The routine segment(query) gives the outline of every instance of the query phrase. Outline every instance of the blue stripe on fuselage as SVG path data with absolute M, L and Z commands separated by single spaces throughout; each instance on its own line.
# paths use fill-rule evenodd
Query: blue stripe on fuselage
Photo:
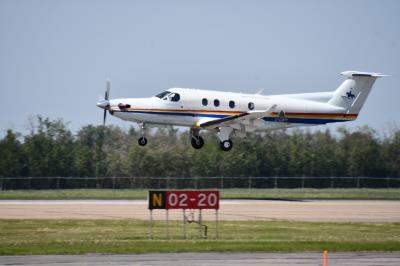
M 284 122 L 291 123 L 310 124 L 323 124 L 337 122 L 343 122 L 348 121 L 350 120 L 336 119 L 332 119 L 320 118 L 322 119 L 316 118 L 291 118 L 287 117 L 283 118 L 279 117 L 265 117 L 261 119 L 265 120 L 263 121 L 276 122 Z
M 218 118 L 222 118 L 230 116 L 231 115 L 215 114 L 204 114 L 198 113 L 180 112 L 158 112 L 154 111 L 148 112 L 150 111 L 129 110 L 118 110 L 117 112 L 139 113 L 148 114 L 167 115 L 187 116 L 196 117 L 205 117 Z
M 289 123 L 312 124 L 323 124 L 337 122 L 343 122 L 350 121 L 352 120 L 336 119 L 332 119 L 320 118 L 322 119 L 314 118 L 297 118 L 283 117 L 285 118 L 277 117 L 264 117 L 263 120 L 269 122 L 284 122 Z M 178 112 L 158 112 L 154 111 L 148 112 L 150 111 L 128 110 L 114 110 L 114 112 L 138 113 L 148 114 L 167 115 L 188 116 L 195 117 L 199 117 L 220 118 L 224 118 L 232 115 L 216 114 L 204 114 L 200 113 Z

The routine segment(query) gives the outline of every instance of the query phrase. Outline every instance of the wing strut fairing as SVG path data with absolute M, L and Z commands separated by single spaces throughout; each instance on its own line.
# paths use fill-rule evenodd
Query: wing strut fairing
M 272 105 L 272 106 L 267 109 L 268 110 L 256 111 L 252 111 L 246 112 L 239 114 L 233 115 L 226 117 L 212 120 L 208 121 L 202 123 L 200 120 L 200 122 L 196 124 L 196 127 L 202 128 L 206 128 L 224 126 L 228 126 L 232 123 L 235 123 L 246 120 L 250 120 L 262 118 L 271 114 L 273 109 L 274 109 L 278 106 L 276 105 Z

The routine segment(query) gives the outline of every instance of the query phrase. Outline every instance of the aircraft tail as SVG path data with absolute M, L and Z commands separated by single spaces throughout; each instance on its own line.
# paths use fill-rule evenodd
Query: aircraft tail
M 331 98 L 328 103 L 332 105 L 342 107 L 346 109 L 346 114 L 358 114 L 363 106 L 375 81 L 377 78 L 387 76 L 379 73 L 364 72 L 354 71 L 347 71 L 340 73 L 347 78 L 336 90 Z

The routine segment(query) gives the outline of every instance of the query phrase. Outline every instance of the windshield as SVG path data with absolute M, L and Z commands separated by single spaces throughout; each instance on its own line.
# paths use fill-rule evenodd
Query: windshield
M 172 92 L 167 91 L 163 91 L 165 92 L 162 92 L 156 95 L 155 97 L 157 97 L 161 99 L 171 93 Z

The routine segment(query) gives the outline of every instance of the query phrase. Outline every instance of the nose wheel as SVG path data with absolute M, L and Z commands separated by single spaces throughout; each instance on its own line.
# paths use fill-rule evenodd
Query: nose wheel
M 141 146 L 145 146 L 147 143 L 148 142 L 146 136 L 145 138 L 146 132 L 146 125 L 147 124 L 143 123 L 141 125 L 141 136 L 138 140 L 138 144 Z
M 225 151 L 229 151 L 231 150 L 233 146 L 233 142 L 229 139 L 221 142 L 220 141 L 220 146 L 221 150 Z
M 204 141 L 202 137 L 200 136 L 192 136 L 191 140 L 191 144 L 193 148 L 197 149 L 201 149 L 203 147 L 204 143 Z
M 141 146 L 145 146 L 147 143 L 147 139 L 146 138 L 142 136 L 142 138 L 141 136 L 138 140 L 138 144 Z

